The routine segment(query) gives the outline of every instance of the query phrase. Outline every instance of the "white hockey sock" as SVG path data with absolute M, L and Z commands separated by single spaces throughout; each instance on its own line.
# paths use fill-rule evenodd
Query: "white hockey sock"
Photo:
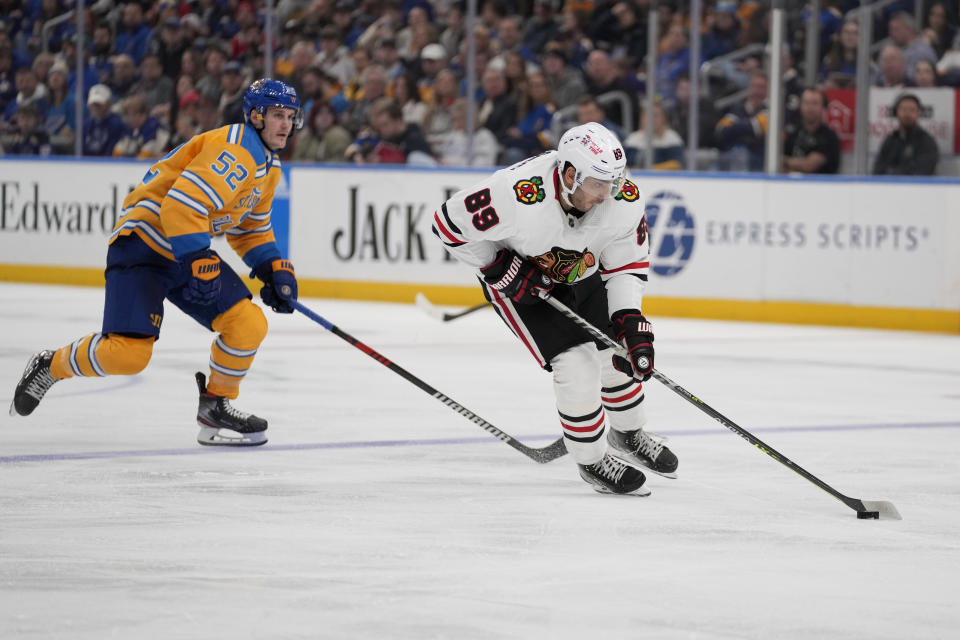
M 604 456 L 607 446 L 605 435 L 606 415 L 600 401 L 600 365 L 594 343 L 589 343 L 576 346 L 551 359 L 556 403 L 567 448 L 576 462 L 583 465 L 597 463 Z

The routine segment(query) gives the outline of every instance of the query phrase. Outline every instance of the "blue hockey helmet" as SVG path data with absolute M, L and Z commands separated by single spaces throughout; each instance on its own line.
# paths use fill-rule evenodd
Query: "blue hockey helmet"
M 268 78 L 261 78 L 253 82 L 244 93 L 242 104 L 245 121 L 249 122 L 251 111 L 256 111 L 261 117 L 265 117 L 267 108 L 273 106 L 295 109 L 294 127 L 299 130 L 303 124 L 303 110 L 295 89 L 285 82 Z

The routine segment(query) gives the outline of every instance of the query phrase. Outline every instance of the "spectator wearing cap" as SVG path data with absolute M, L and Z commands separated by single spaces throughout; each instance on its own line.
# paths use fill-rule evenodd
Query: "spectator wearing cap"
M 41 116 L 35 104 L 27 103 L 19 107 L 14 116 L 14 128 L 5 145 L 6 153 L 18 155 L 34 155 L 47 156 L 52 153 L 52 147 L 49 139 L 49 135 L 41 124 Z
M 201 94 L 200 99 L 196 106 L 196 117 L 197 125 L 200 131 L 208 131 L 217 128 L 220 122 L 220 112 L 218 106 L 218 102 L 208 96 Z
M 179 96 L 171 117 L 174 124 L 169 146 L 175 147 L 189 140 L 195 135 L 200 132 L 197 123 L 197 105 L 202 97 L 199 93 L 190 87 Z M 190 80 L 187 76 L 182 76 L 177 85 L 182 85 L 184 79 Z
M 164 75 L 161 57 L 154 53 L 146 53 L 140 65 L 141 78 L 133 90 L 144 97 L 149 113 L 156 116 L 162 111 L 162 117 L 166 117 L 169 111 L 169 107 L 174 95 L 174 84 L 172 79 Z M 156 111 L 159 107 L 160 111 Z
M 163 75 L 169 78 L 175 78 L 179 76 L 181 71 L 181 60 L 184 52 L 188 46 L 188 41 L 184 34 L 180 21 L 176 18 L 168 18 L 161 24 L 159 29 L 152 38 L 148 46 L 148 50 L 159 57 L 163 68 Z
M 117 53 L 123 53 L 129 55 L 138 65 L 145 52 L 152 33 L 151 29 L 144 24 L 143 10 L 139 2 L 129 2 L 124 5 L 122 12 L 122 30 L 116 35 L 115 46 Z
M 586 91 L 586 85 L 580 72 L 568 66 L 566 53 L 561 45 L 557 43 L 548 43 L 544 51 L 542 59 L 543 72 L 557 108 L 562 109 L 575 103 Z
M 321 67 L 328 73 L 336 77 L 342 85 L 348 83 L 354 74 L 354 67 L 346 47 L 342 45 L 340 34 L 334 26 L 326 26 L 320 30 L 320 50 L 313 59 L 312 65 Z
M 149 115 L 147 105 L 142 95 L 133 95 L 123 101 L 121 111 L 127 130 L 113 148 L 113 156 L 117 157 L 138 158 L 153 158 L 160 157 L 165 153 L 170 136 L 169 131 L 155 118 Z
M 319 100 L 314 102 L 307 119 L 306 126 L 297 134 L 291 159 L 295 161 L 314 162 L 343 162 L 345 158 L 345 151 L 353 140 L 353 136 L 344 128 L 336 123 L 336 115 L 332 106 L 327 101 Z
M 210 44 L 204 53 L 203 64 L 204 73 L 197 83 L 196 88 L 202 95 L 209 98 L 215 102 L 219 100 L 222 91 L 221 82 L 221 77 L 224 66 L 228 59 L 227 55 L 223 49 L 217 44 Z
M 36 74 L 31 67 L 24 67 L 16 70 L 15 79 L 17 92 L 14 99 L 7 104 L 4 114 L 5 122 L 11 122 L 15 113 L 23 106 L 27 104 L 35 105 L 41 118 L 46 118 L 46 112 L 49 107 L 48 94 L 46 87 L 38 82 Z
M 702 43 L 703 59 L 708 60 L 730 53 L 736 49 L 740 34 L 740 23 L 736 13 L 737 9 L 736 4 L 729 0 L 720 0 L 712 14 L 709 29 L 702 35 Z
M 428 103 L 432 100 L 433 86 L 437 75 L 447 64 L 447 56 L 445 48 L 441 45 L 437 43 L 431 43 L 422 48 L 420 55 L 420 63 L 421 75 L 417 82 L 417 86 L 420 98 L 424 103 Z
M 47 84 L 49 92 L 50 104 L 46 117 L 45 126 L 55 150 L 59 153 L 65 152 L 73 148 L 74 133 L 76 129 L 75 122 L 76 117 L 75 94 L 69 87 L 69 71 L 63 61 L 56 61 L 49 71 Z
M 219 102 L 220 126 L 245 122 L 242 103 L 247 84 L 244 76 L 242 64 L 235 60 L 231 60 L 224 65 L 221 83 L 223 91 Z
M 916 95 L 907 93 L 899 96 L 892 109 L 899 125 L 883 141 L 874 162 L 873 175 L 909 175 L 928 176 L 935 175 L 939 152 L 936 140 L 919 124 L 922 106 Z
M 112 73 L 107 84 L 111 90 L 113 99 L 115 103 L 120 103 L 132 94 L 138 81 L 137 74 L 137 70 L 133 60 L 128 54 L 117 54 L 112 61 Z
M 103 84 L 97 84 L 90 88 L 87 100 L 90 115 L 84 123 L 83 155 L 90 156 L 110 156 L 116 144 L 126 133 L 126 126 L 119 115 L 111 111 L 112 94 L 109 87 Z

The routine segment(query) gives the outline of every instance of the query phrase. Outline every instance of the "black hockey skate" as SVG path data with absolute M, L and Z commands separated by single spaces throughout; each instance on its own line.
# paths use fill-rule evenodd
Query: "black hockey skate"
M 9 412 L 11 416 L 19 415 L 24 416 L 30 415 L 38 405 L 46 393 L 58 380 L 51 375 L 50 368 L 55 351 L 44 350 L 32 356 L 16 388 Z
M 662 439 L 647 434 L 642 429 L 626 432 L 620 432 L 613 429 L 608 429 L 608 442 L 611 446 L 613 455 L 631 464 L 640 465 L 664 477 L 675 479 L 678 465 L 678 458 L 664 444 Z
M 256 446 L 267 443 L 266 431 L 268 424 L 266 420 L 238 410 L 231 405 L 228 398 L 207 394 L 204 373 L 196 372 L 196 379 L 200 393 L 197 419 L 200 429 L 197 439 L 201 445 L 228 446 Z
M 602 493 L 621 494 L 627 494 L 641 496 L 647 496 L 651 491 L 644 486 L 646 478 L 640 470 L 613 457 L 610 453 L 606 453 L 600 461 L 591 465 L 578 465 L 580 474 L 583 479 L 592 485 L 595 491 Z

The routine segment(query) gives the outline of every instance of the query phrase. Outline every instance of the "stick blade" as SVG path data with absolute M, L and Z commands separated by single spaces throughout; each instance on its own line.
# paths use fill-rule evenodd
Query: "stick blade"
M 897 520 L 903 520 L 896 507 L 890 502 L 886 501 L 862 501 L 864 511 L 858 511 L 858 517 L 865 513 L 872 514 L 868 517 L 863 517 L 863 519 L 874 519 Z
M 444 320 L 443 312 L 430 302 L 422 292 L 418 292 L 415 297 L 415 305 L 428 315 L 440 321 Z
M 541 464 L 548 463 L 568 453 L 562 437 L 548 446 L 540 449 L 530 449 L 529 454 L 532 459 Z

